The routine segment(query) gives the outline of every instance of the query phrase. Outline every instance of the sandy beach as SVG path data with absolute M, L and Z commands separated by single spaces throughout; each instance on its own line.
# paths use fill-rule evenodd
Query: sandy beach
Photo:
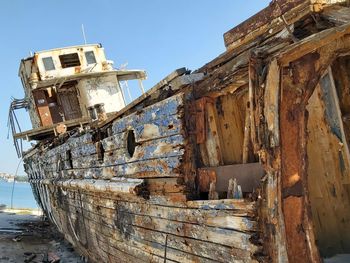
M 5 263 L 14 262 L 12 263 L 25 262 L 31 262 L 35 263 L 44 262 L 49 262 L 80 263 L 84 261 L 79 255 L 75 253 L 73 248 L 63 238 L 47 221 L 43 220 L 42 212 L 40 210 L 20 209 L 8 209 L 3 206 L 0 209 L 0 262 Z

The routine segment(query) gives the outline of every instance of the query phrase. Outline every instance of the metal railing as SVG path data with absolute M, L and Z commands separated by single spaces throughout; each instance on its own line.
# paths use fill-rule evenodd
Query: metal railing
M 23 144 L 22 139 L 17 139 L 13 136 L 18 132 L 16 131 L 21 132 L 21 128 L 15 111 L 19 109 L 27 109 L 29 108 L 29 104 L 27 100 L 25 99 L 18 99 L 11 97 L 11 101 L 9 109 L 8 120 L 7 127 L 8 125 L 8 134 L 7 138 L 9 138 L 10 129 L 11 130 L 13 138 L 14 145 L 18 156 L 19 158 L 22 157 L 23 148 Z

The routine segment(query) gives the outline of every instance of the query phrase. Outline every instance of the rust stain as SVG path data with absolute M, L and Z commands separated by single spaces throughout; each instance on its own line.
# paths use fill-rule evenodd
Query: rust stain
M 199 188 L 201 192 L 209 192 L 210 184 L 217 181 L 217 176 L 214 170 L 206 169 L 202 168 L 204 169 L 198 169 L 199 184 Z
M 75 74 L 77 74 L 81 72 L 81 67 L 80 66 L 76 66 L 74 69 Z

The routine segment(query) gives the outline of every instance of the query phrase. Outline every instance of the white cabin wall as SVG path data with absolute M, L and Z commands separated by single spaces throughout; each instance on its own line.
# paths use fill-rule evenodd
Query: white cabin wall
M 27 100 L 29 101 L 30 107 L 28 111 L 29 113 L 30 118 L 32 125 L 33 128 L 37 128 L 41 126 L 41 122 L 37 111 L 36 106 L 34 99 L 34 98 L 31 92 L 28 92 L 26 96 Z
M 36 54 L 35 56 L 41 80 L 46 80 L 56 78 L 63 78 L 67 76 L 70 76 L 81 73 L 96 72 L 100 72 L 106 69 L 108 66 L 104 52 L 104 49 L 97 46 L 85 46 L 84 48 L 80 47 L 75 47 L 55 50 L 45 51 Z M 80 66 L 71 67 L 63 68 L 60 61 L 59 56 L 62 55 L 70 54 L 73 53 L 77 53 L 79 57 L 80 62 Z M 55 67 L 55 70 L 46 71 L 42 59 L 46 57 L 52 57 L 53 62 Z M 96 63 L 92 64 L 88 64 L 86 60 L 84 52 L 88 51 L 93 51 L 96 59 Z
M 77 86 L 79 93 L 79 99 L 83 115 L 87 114 L 87 108 L 96 104 L 103 103 L 106 113 L 118 111 L 124 107 L 125 107 L 124 99 L 117 79 L 115 75 L 106 76 L 95 78 L 89 78 L 80 80 Z
M 33 85 L 34 84 L 31 77 L 33 77 L 37 72 L 37 67 L 34 65 L 32 60 L 23 60 L 20 67 L 19 74 L 20 77 L 22 82 L 23 88 L 24 86 L 25 97 L 29 103 L 29 110 L 28 108 L 29 115 L 32 125 L 33 128 L 37 128 L 41 126 L 41 122 L 37 111 L 33 95 L 32 93 Z

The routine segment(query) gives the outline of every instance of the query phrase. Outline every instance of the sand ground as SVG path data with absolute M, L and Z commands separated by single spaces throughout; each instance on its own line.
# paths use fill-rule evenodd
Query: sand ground
M 8 263 L 12 262 L 16 263 L 25 262 L 31 262 L 33 263 L 44 262 L 79 263 L 83 263 L 84 261 L 62 237 L 57 231 L 44 220 L 40 210 L 18 210 L 2 209 L 0 212 L 0 263 Z

